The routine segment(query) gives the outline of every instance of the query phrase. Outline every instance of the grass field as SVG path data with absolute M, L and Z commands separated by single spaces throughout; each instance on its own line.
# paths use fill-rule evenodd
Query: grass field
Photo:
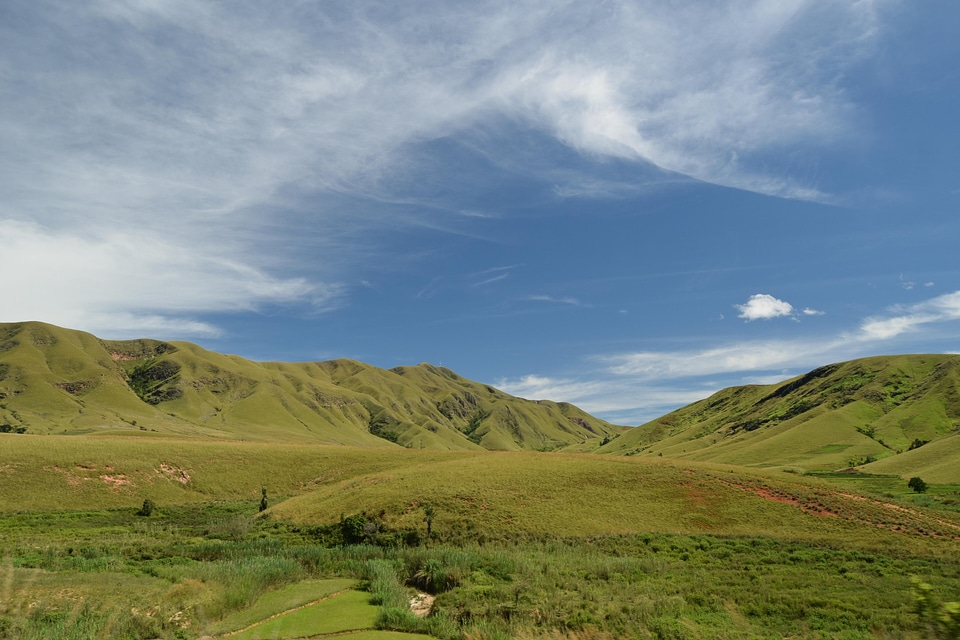
M 922 496 L 910 493 L 898 477 L 856 475 L 815 477 L 655 458 L 562 454 L 462 452 L 118 438 L 0 435 L 0 557 L 0 638 L 194 638 L 238 631 L 268 637 L 336 627 L 425 634 L 436 638 L 826 638 L 923 638 L 936 616 L 918 616 L 914 575 L 930 585 L 929 601 L 960 601 L 960 515 L 955 508 L 958 486 L 934 485 Z M 415 589 L 437 595 L 431 616 L 413 617 L 406 603 Z M 356 585 L 366 589 L 344 600 L 316 601 Z M 267 486 L 272 507 L 258 515 L 260 486 Z M 135 515 L 145 497 L 158 504 L 150 517 Z M 253 627 L 257 623 L 312 602 L 316 604 Z

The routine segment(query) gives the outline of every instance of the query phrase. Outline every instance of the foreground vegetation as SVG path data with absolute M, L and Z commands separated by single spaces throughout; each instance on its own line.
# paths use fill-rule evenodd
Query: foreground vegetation
M 953 616 L 943 603 L 960 602 L 960 486 L 931 484 L 926 493 L 916 494 L 899 478 L 849 474 L 813 477 L 659 459 L 562 454 L 457 452 L 244 443 L 0 434 L 0 638 L 195 638 L 233 633 L 303 605 L 316 606 L 243 631 L 249 638 L 318 634 L 317 619 L 341 629 L 375 628 L 447 638 L 873 638 L 949 637 Z M 417 590 L 437 596 L 429 617 L 412 614 L 408 601 Z M 346 590 L 335 606 L 317 601 Z
M 924 597 L 936 602 L 960 599 L 960 556 L 956 544 L 923 544 L 884 549 L 748 536 L 642 534 L 580 538 L 541 536 L 450 546 L 442 531 L 412 547 L 378 544 L 380 532 L 357 544 L 349 544 L 350 517 L 332 527 L 306 528 L 256 516 L 257 505 L 249 503 L 209 503 L 178 507 L 162 506 L 150 517 L 137 516 L 133 508 L 83 512 L 19 513 L 5 516 L 0 533 L 2 549 L 0 629 L 9 638 L 193 638 L 240 629 L 272 614 L 350 587 L 355 580 L 370 592 L 354 606 L 370 601 L 381 608 L 372 623 L 379 627 L 449 638 L 537 637 L 548 632 L 589 633 L 599 637 L 718 638 L 741 637 L 925 637 L 927 620 L 918 615 L 915 575 L 929 585 Z M 432 616 L 420 619 L 409 613 L 410 588 L 438 594 Z

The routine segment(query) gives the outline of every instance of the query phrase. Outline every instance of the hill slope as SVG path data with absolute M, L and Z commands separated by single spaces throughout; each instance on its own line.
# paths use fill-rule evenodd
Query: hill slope
M 880 473 L 914 474 L 922 470 L 944 482 L 960 482 L 960 442 L 955 434 L 960 428 L 960 357 L 952 355 L 908 355 L 868 358 L 825 366 L 783 383 L 730 388 L 629 431 L 602 447 L 599 452 L 626 455 L 657 455 L 751 466 L 818 471 L 865 465 L 864 470 Z
M 6 430 L 26 430 L 31 433 L 143 432 L 271 441 L 309 441 L 357 445 L 399 445 L 416 448 L 525 450 L 561 448 L 601 439 L 624 431 L 568 404 L 522 400 L 429 364 L 385 370 L 349 360 L 312 363 L 260 363 L 212 352 L 190 343 L 149 340 L 107 341 L 86 333 L 33 322 L 0 325 L 0 426 Z
M 821 479 L 703 463 L 639 457 L 633 458 L 562 453 L 414 450 L 385 448 L 204 440 L 195 438 L 145 438 L 0 434 L 0 512 L 136 508 L 148 497 L 161 506 L 243 500 L 257 505 L 261 486 L 269 489 L 271 519 L 308 526 L 337 524 L 343 514 L 376 514 L 390 529 L 424 529 L 424 504 L 435 507 L 434 529 L 447 538 L 469 541 L 530 536 L 603 536 L 645 532 L 764 536 L 873 545 L 960 541 L 960 513 L 858 494 L 856 488 L 839 488 Z

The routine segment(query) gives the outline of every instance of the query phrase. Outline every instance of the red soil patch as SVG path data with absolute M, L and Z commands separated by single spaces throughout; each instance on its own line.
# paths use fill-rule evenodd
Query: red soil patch
M 952 536 L 946 533 L 931 530 L 921 519 L 926 519 L 928 523 L 934 523 L 960 532 L 960 525 L 938 519 L 909 508 L 890 503 L 884 503 L 861 496 L 839 492 L 830 492 L 830 497 L 840 497 L 885 508 L 911 517 L 912 522 L 903 522 L 893 523 L 877 521 L 877 516 L 867 515 L 863 517 L 830 509 L 817 502 L 804 501 L 796 496 L 764 486 L 750 486 L 733 483 L 718 479 L 723 484 L 743 491 L 747 491 L 767 500 L 791 505 L 806 513 L 820 517 L 834 517 L 904 534 L 919 534 L 927 537 L 960 539 L 960 536 Z
M 820 505 L 814 505 L 802 502 L 797 497 L 764 487 L 750 487 L 742 485 L 732 484 L 727 484 L 741 490 L 748 491 L 767 500 L 791 505 L 798 508 L 805 513 L 821 517 L 832 517 L 839 518 L 840 514 L 830 510 Z

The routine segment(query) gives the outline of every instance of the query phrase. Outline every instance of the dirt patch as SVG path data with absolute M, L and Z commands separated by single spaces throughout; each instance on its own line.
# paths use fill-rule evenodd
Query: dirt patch
M 409 602 L 412 613 L 418 617 L 426 617 L 431 611 L 436 597 L 419 591 L 415 596 L 411 598 Z
M 115 490 L 119 490 L 122 486 L 133 486 L 133 482 L 127 478 L 124 474 L 108 475 L 110 474 L 103 474 L 98 477 Z
M 810 504 L 802 501 L 797 497 L 793 495 L 765 487 L 752 487 L 745 485 L 720 480 L 720 482 L 728 486 L 741 491 L 747 491 L 764 499 L 773 502 L 779 502 L 783 504 L 788 504 L 799 509 L 805 513 L 823 518 L 839 518 L 840 514 L 821 505 L 817 504 Z
M 839 518 L 840 514 L 819 505 L 814 505 L 802 502 L 795 496 L 770 489 L 766 487 L 749 487 L 741 485 L 731 485 L 742 490 L 749 491 L 765 499 L 772 501 L 791 505 L 796 507 L 805 513 L 821 517 L 832 517 Z
M 175 480 L 185 485 L 190 482 L 191 476 L 181 467 L 162 462 L 159 469 L 155 471 L 159 475 L 165 478 Z
M 853 494 L 845 493 L 840 493 L 836 494 L 850 499 L 861 501 L 866 501 L 868 500 L 865 496 L 860 496 Z
M 722 484 L 742 491 L 746 491 L 768 500 L 791 505 L 808 514 L 820 517 L 832 517 L 892 531 L 898 533 L 919 535 L 936 538 L 959 538 L 949 530 L 960 531 L 960 526 L 897 504 L 885 503 L 862 496 L 839 492 L 830 492 L 829 494 L 804 500 L 797 496 L 765 486 L 751 486 L 718 479 Z M 881 515 L 868 513 L 849 504 L 852 511 L 848 513 L 843 506 L 834 504 L 837 498 L 842 498 L 862 504 L 867 504 L 893 511 L 907 518 L 898 522 L 890 522 Z M 839 510 L 825 506 L 822 502 L 831 504 Z

